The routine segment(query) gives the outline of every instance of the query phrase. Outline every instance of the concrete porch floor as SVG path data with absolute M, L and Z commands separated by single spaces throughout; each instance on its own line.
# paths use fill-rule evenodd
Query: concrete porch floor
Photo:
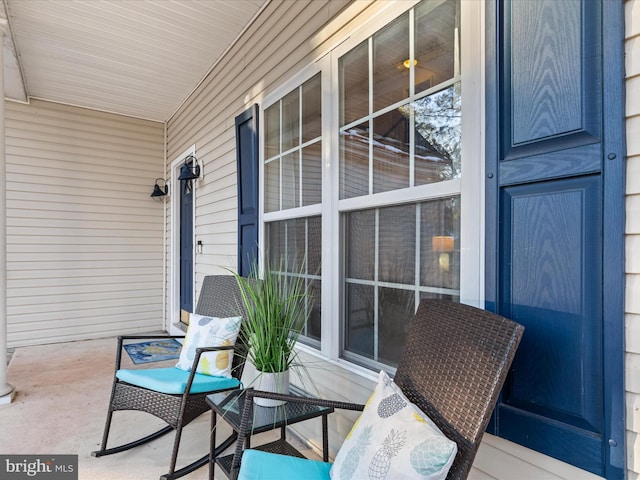
M 45 454 L 49 455 L 78 454 L 79 480 L 138 480 L 157 479 L 167 471 L 173 440 L 172 434 L 126 452 L 99 458 L 91 457 L 91 451 L 98 449 L 101 442 L 113 375 L 116 345 L 115 338 L 16 348 L 9 363 L 8 380 L 17 391 L 14 403 L 0 407 L 0 454 Z M 160 428 L 164 423 L 150 415 L 138 412 L 115 412 L 108 446 L 125 443 Z M 204 414 L 185 428 L 178 458 L 178 468 L 206 454 L 209 446 L 210 415 Z M 186 480 L 204 480 L 210 477 L 206 466 L 182 478 Z M 274 432 L 251 440 L 256 444 L 276 438 Z M 315 454 L 293 438 L 293 443 L 309 457 Z M 219 439 L 228 434 L 229 430 L 225 425 L 220 427 Z M 128 356 L 123 353 L 123 364 L 125 368 L 132 365 Z M 227 478 L 216 469 L 215 480 Z

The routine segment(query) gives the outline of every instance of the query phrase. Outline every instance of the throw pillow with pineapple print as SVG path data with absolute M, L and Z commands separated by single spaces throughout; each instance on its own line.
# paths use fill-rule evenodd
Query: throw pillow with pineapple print
M 332 480 L 368 480 L 400 479 L 442 480 L 446 477 L 457 452 L 457 445 L 442 434 L 435 424 L 410 402 L 384 371 L 380 371 L 379 381 L 364 410 L 350 431 L 337 455 L 330 472 Z
M 191 369 L 196 353 L 197 348 L 221 346 L 231 346 L 235 344 L 241 324 L 242 317 L 232 317 L 224 318 L 203 316 L 191 312 L 189 326 L 180 356 L 176 367 L 187 371 Z M 231 370 L 233 355 L 233 350 L 220 350 L 222 351 L 206 352 L 201 355 L 197 369 L 197 373 L 213 376 L 231 377 Z

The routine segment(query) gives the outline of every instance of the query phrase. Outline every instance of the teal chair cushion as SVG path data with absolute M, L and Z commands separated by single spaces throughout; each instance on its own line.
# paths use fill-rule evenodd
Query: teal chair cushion
M 265 480 L 284 479 L 319 480 L 330 480 L 330 474 L 331 464 L 325 462 L 269 453 L 257 450 L 248 449 L 243 452 L 238 480 Z
M 144 369 L 121 369 L 116 372 L 116 377 L 121 381 L 158 392 L 170 394 L 183 394 L 185 390 L 189 375 L 189 372 L 175 367 L 168 367 L 166 368 Z M 230 378 L 200 374 L 196 373 L 191 388 L 190 393 L 200 393 L 218 390 L 230 389 L 239 387 L 240 383 L 237 378 Z

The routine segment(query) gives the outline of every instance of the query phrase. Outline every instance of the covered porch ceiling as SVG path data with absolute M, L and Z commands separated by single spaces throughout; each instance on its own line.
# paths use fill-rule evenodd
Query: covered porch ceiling
M 8 29 L 4 44 L 4 64 L 5 98 L 22 102 L 39 99 L 163 122 L 169 119 L 182 103 L 216 63 L 224 60 L 223 55 L 270 0 L 1 0 L 0 13 L 8 19 Z

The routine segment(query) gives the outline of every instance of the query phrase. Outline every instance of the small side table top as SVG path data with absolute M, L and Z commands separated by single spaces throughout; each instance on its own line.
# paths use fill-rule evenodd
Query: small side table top
M 256 434 L 327 414 L 332 412 L 333 408 L 287 402 L 283 405 L 275 407 L 265 407 L 254 404 L 252 434 Z M 244 406 L 245 398 L 242 394 L 243 390 L 238 389 L 207 395 L 206 401 L 212 409 L 219 415 L 232 427 L 234 431 L 238 431 L 240 426 L 241 413 Z M 310 395 L 298 387 L 290 385 L 290 394 L 303 397 L 310 397 Z

